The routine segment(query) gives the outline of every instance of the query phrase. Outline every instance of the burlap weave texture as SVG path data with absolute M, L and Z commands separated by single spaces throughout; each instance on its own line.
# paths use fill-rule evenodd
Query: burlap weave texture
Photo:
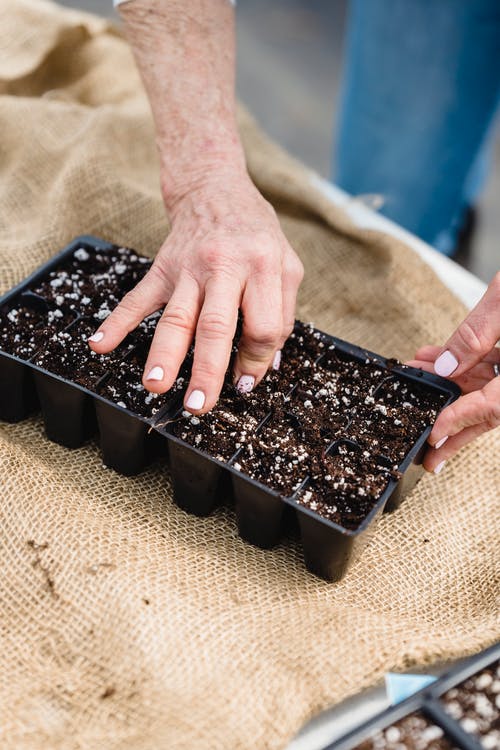
M 299 546 L 288 540 L 273 552 L 262 552 L 238 540 L 233 511 L 223 507 L 207 520 L 190 517 L 172 505 L 168 469 L 160 462 L 135 479 L 124 478 L 103 467 L 95 441 L 74 452 L 47 442 L 38 416 L 18 425 L 0 425 L 0 748 L 20 750 L 279 750 L 308 716 L 377 680 L 386 670 L 474 652 L 499 638 L 499 434 L 489 434 L 461 452 L 439 477 L 425 477 L 397 513 L 383 518 L 361 560 L 341 584 L 327 584 L 305 572 Z M 158 189 L 158 170 L 149 110 L 127 45 L 106 22 L 38 0 L 0 0 L 0 293 L 9 288 L 75 236 L 88 231 L 153 255 L 169 230 Z M 410 250 L 389 237 L 357 229 L 308 184 L 307 172 L 262 135 L 249 116 L 240 110 L 241 127 L 252 177 L 278 210 L 286 234 L 304 262 L 307 273 L 300 294 L 298 316 L 330 332 L 391 356 L 409 357 L 420 343 L 442 342 L 465 313 L 460 304 Z

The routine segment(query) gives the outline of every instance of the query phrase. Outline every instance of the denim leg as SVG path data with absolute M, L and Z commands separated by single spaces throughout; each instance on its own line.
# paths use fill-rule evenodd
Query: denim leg
M 493 160 L 494 141 L 498 133 L 498 108 L 497 115 L 490 128 L 486 138 L 468 174 L 464 189 L 464 201 L 469 205 L 474 205 L 488 177 Z
M 447 254 L 452 251 L 465 202 L 477 194 L 486 171 L 484 151 L 500 97 L 500 0 L 351 0 L 341 103 L 336 142 L 335 182 L 350 193 L 381 193 L 385 199 L 383 213 Z

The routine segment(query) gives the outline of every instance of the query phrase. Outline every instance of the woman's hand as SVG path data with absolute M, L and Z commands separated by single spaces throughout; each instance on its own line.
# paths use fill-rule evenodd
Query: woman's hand
M 157 327 L 144 372 L 143 384 L 149 391 L 165 393 L 174 383 L 182 362 L 195 335 L 196 339 L 192 375 L 185 399 L 185 407 L 193 413 L 204 413 L 215 405 L 227 370 L 239 307 L 243 314 L 243 332 L 234 368 L 234 381 L 242 392 L 249 392 L 271 366 L 279 368 L 280 348 L 293 329 L 297 291 L 303 276 L 302 264 L 283 234 L 273 208 L 259 193 L 243 169 L 216 169 L 199 184 L 186 191 L 185 196 L 169 207 L 173 228 L 144 279 L 129 292 L 93 336 L 90 343 L 95 352 L 108 353 L 148 315 L 166 305 Z
M 450 378 L 458 384 L 464 395 L 443 410 L 436 421 L 429 438 L 429 444 L 434 447 L 426 452 L 423 466 L 429 471 L 439 473 L 447 460 L 461 448 L 481 434 L 500 425 L 500 349 L 496 345 L 500 337 L 500 272 L 495 275 L 483 297 L 446 343 L 443 347 L 425 346 L 418 350 L 409 365 Z
M 185 397 L 185 407 L 193 413 L 205 413 L 215 405 L 227 370 L 239 307 L 243 313 L 243 330 L 234 370 L 235 382 L 242 391 L 250 391 L 270 366 L 279 367 L 279 349 L 292 330 L 297 290 L 303 275 L 302 265 L 284 237 L 274 211 L 254 186 L 247 173 L 244 152 L 237 129 L 234 88 L 235 68 L 234 9 L 229 1 L 198 0 L 194 5 L 181 0 L 153 4 L 145 0 L 120 5 L 120 11 L 149 99 L 155 125 L 160 164 L 162 193 L 172 229 L 145 278 L 125 297 L 89 341 L 95 352 L 109 353 L 144 317 L 166 305 L 153 339 L 142 382 L 147 389 L 161 394 L 171 388 L 194 336 L 196 340 L 192 376 Z

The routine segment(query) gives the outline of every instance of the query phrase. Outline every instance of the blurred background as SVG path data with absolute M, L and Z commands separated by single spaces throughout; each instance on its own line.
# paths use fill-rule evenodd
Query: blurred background
M 238 95 L 269 134 L 290 152 L 325 177 L 330 177 L 333 137 L 341 73 L 343 40 L 345 30 L 348 0 L 239 0 L 237 12 L 238 58 Z M 497 133 L 492 167 L 485 189 L 477 206 L 478 220 L 472 239 L 471 254 L 462 262 L 474 273 L 487 282 L 500 267 L 500 139 Z M 63 4 L 117 18 L 112 7 L 112 0 L 62 0 Z

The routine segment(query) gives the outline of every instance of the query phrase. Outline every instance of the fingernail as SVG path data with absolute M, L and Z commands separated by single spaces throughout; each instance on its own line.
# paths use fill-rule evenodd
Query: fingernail
M 190 395 L 186 403 L 186 408 L 188 409 L 199 410 L 203 408 L 205 401 L 205 394 L 200 390 L 193 390 Z
M 104 333 L 102 332 L 97 332 L 88 338 L 89 343 L 90 342 L 97 343 L 101 341 L 104 337 Z
M 440 473 L 444 467 L 446 463 L 444 460 L 441 462 L 435 467 L 434 472 L 436 475 Z
M 236 386 L 237 390 L 241 393 L 247 393 L 251 392 L 254 386 L 255 382 L 255 377 L 248 375 L 242 375 L 239 379 Z
M 436 450 L 440 448 L 448 439 L 448 436 L 445 436 L 437 442 L 434 446 L 434 447 Z
M 164 376 L 164 372 L 163 368 L 159 366 L 154 366 L 149 372 L 145 380 L 152 381 L 159 381 L 163 380 Z
M 446 377 L 450 375 L 455 371 L 459 364 L 457 359 L 450 351 L 446 350 L 437 358 L 434 364 L 434 369 L 437 374 L 443 377 Z
M 281 362 L 281 350 L 277 350 L 273 358 L 272 369 L 277 370 L 279 370 Z

